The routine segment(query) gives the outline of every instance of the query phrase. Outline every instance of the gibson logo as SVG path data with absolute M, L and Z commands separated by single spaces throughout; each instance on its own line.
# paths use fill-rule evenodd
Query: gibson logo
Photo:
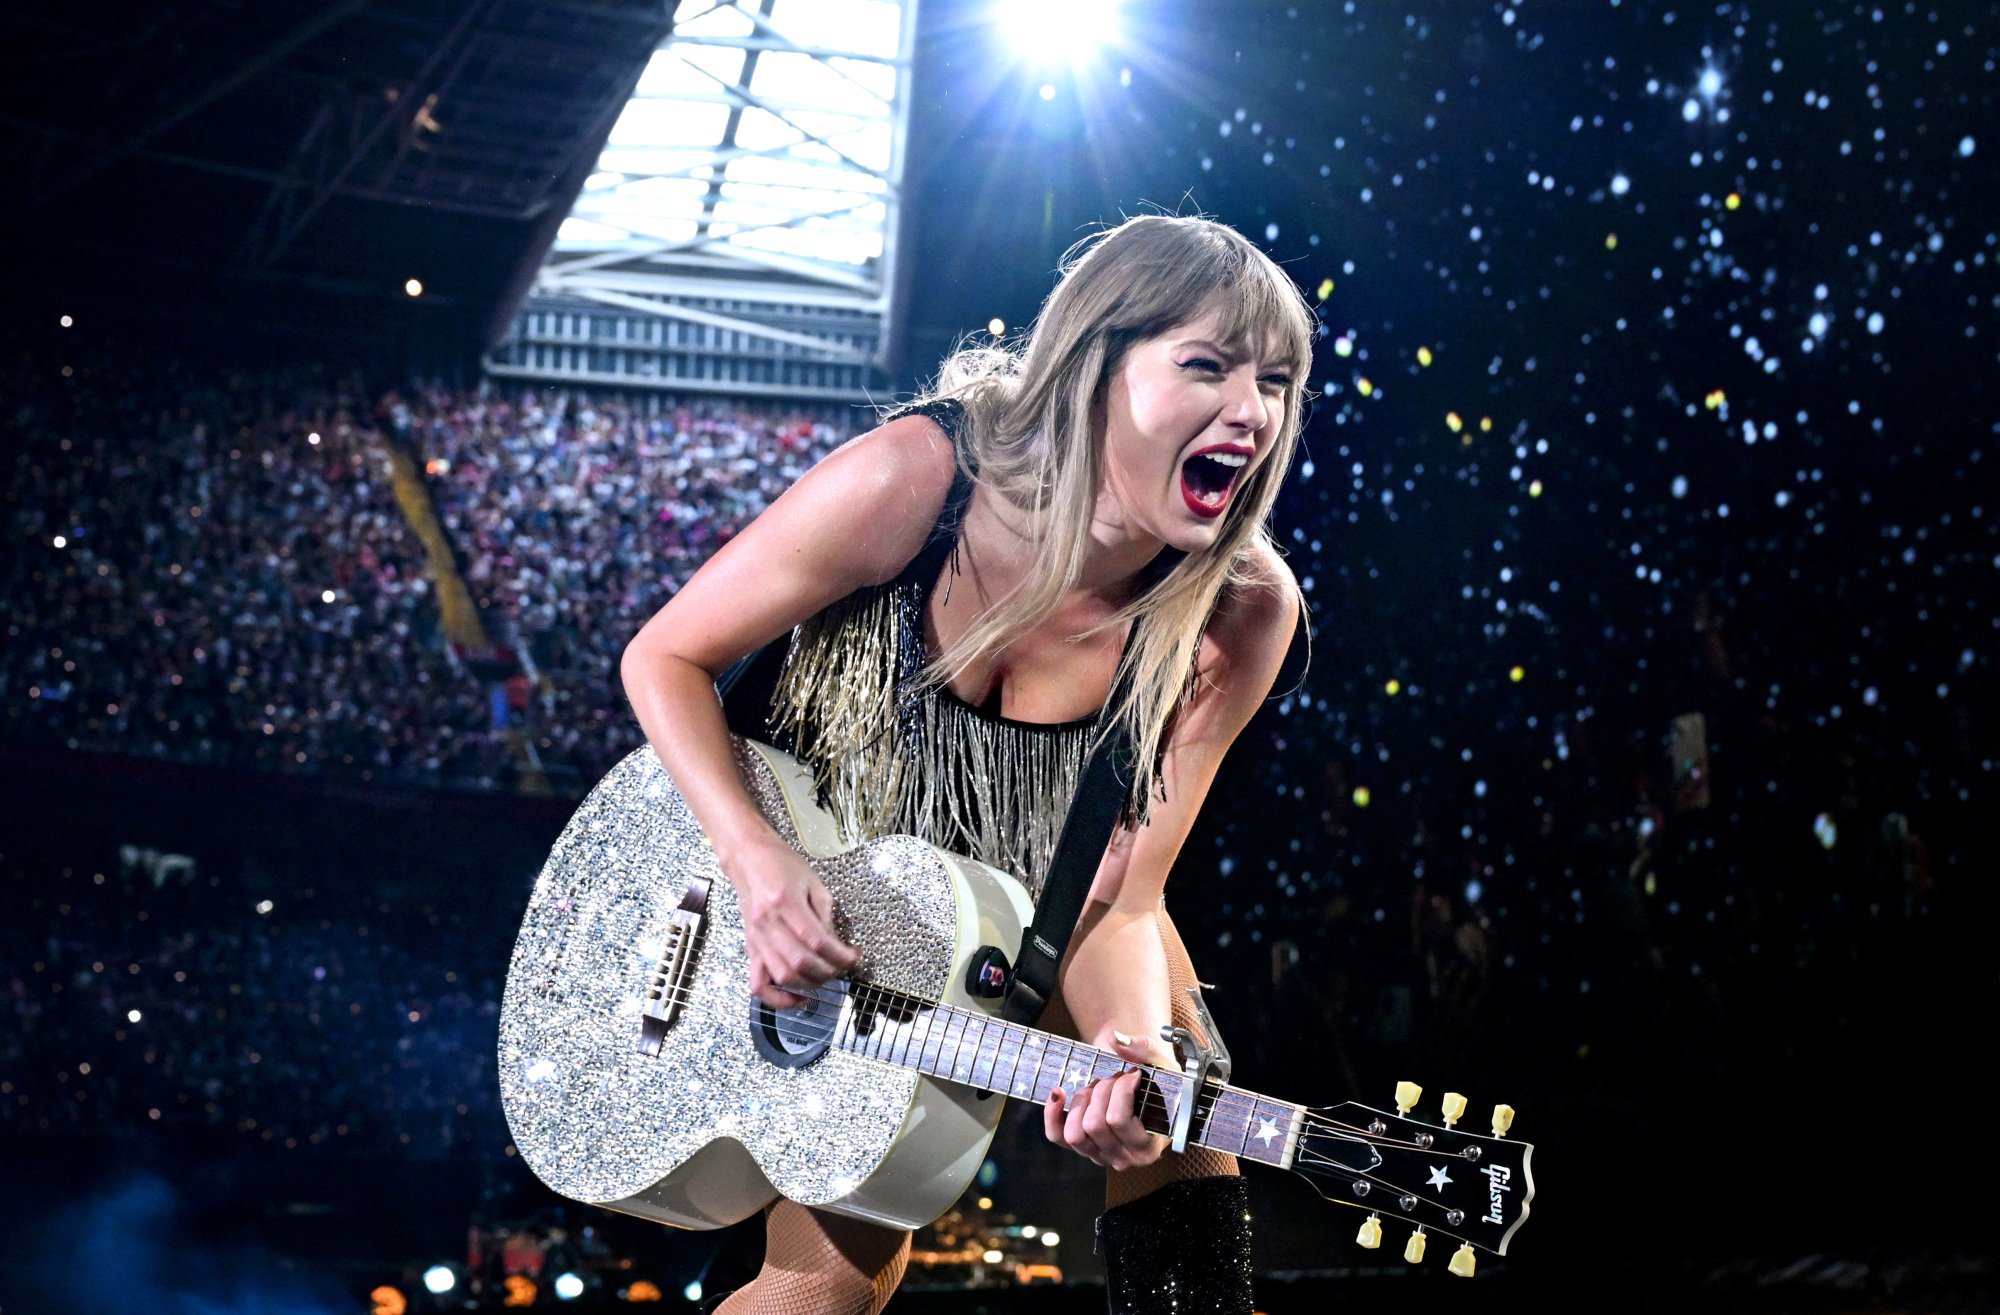
M 1485 1167 L 1482 1171 L 1489 1179 L 1489 1212 L 1481 1221 L 1496 1224 L 1503 1224 L 1502 1211 L 1503 1193 L 1510 1190 L 1511 1171 L 1508 1167 L 1496 1164 Z

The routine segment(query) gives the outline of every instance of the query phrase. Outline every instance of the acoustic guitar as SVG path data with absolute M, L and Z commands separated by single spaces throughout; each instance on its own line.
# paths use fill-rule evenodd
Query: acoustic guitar
M 780 1194 L 803 1204 L 902 1228 L 926 1224 L 958 1200 L 981 1164 L 1006 1099 L 1034 1101 L 1134 1067 L 1118 1055 L 1001 1018 L 988 947 L 1015 947 L 1032 911 L 1023 886 L 1005 872 L 902 835 L 843 847 L 800 762 L 765 744 L 735 739 L 737 766 L 766 817 L 826 883 L 843 937 L 865 949 L 859 968 L 780 1011 L 751 997 L 741 911 L 694 816 L 649 746 L 632 752 L 584 799 L 537 878 L 510 964 L 500 1020 L 499 1082 L 514 1141 L 526 1162 L 548 1187 L 570 1198 L 688 1228 L 717 1228 L 748 1217 Z M 1405 1258 L 1419 1260 L 1430 1237 L 1458 1240 L 1449 1269 L 1470 1276 L 1475 1248 L 1503 1255 L 1533 1201 L 1532 1147 L 1507 1136 L 1513 1110 L 1496 1105 L 1489 1135 L 1459 1129 L 1466 1099 L 1447 1093 L 1438 1122 L 1413 1117 L 1420 1090 L 1401 1083 L 1393 1112 L 1350 1103 L 1315 1109 L 1242 1090 L 1195 1062 L 1146 1069 L 1138 1108 L 1150 1129 L 1307 1177 L 1324 1196 L 1368 1211 L 1357 1241 L 1380 1247 L 1385 1222 L 1407 1226 Z

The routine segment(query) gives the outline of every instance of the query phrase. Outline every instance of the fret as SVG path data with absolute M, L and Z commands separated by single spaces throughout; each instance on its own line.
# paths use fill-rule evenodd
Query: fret
M 954 1060 L 951 1072 L 955 1080 L 969 1083 L 972 1067 L 976 1064 L 985 1034 L 985 1023 L 984 1018 L 967 1013 L 961 1013 L 961 1045 L 954 1050 Z M 967 1056 L 965 1045 L 969 1040 L 971 1053 Z
M 936 1076 L 947 1078 L 952 1077 L 955 1058 L 964 1038 L 966 1019 L 955 1010 L 943 1010 L 945 1019 L 935 1064 L 931 1071 Z
M 983 1089 L 992 1089 L 993 1077 L 1002 1056 L 1002 1050 L 1010 1028 L 996 1020 L 986 1019 L 982 1023 L 980 1047 L 971 1067 L 970 1083 L 976 1087 Z M 988 1048 L 986 1041 L 988 1034 L 994 1034 L 992 1048 Z
M 1024 1082 L 1019 1078 L 1010 1090 L 1017 1096 L 1038 1103 L 1046 1099 L 1046 1094 L 1041 1081 L 1041 1072 L 1046 1056 L 1046 1037 L 1038 1033 L 1032 1033 L 1024 1037 L 1021 1058 L 1026 1058 L 1032 1053 L 1032 1065 Z M 1017 1058 L 1016 1073 L 1020 1071 L 1020 1062 Z

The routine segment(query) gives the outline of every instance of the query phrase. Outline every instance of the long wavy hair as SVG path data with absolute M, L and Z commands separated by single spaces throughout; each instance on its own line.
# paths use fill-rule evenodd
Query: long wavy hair
M 1305 601 L 1287 572 L 1273 582 L 1250 568 L 1256 545 L 1276 546 L 1265 524 L 1297 449 L 1316 317 L 1295 284 L 1273 261 L 1232 228 L 1203 218 L 1146 215 L 1088 236 L 1064 253 L 1059 281 L 1019 343 L 960 348 L 949 357 L 925 400 L 954 399 L 964 408 L 957 460 L 979 485 L 1025 512 L 1033 551 L 1031 572 L 923 670 L 923 683 L 948 683 L 1044 621 L 1076 585 L 1092 545 L 1091 528 L 1103 475 L 1104 435 L 1093 419 L 1108 383 L 1134 345 L 1219 310 L 1224 347 L 1289 371 L 1282 418 L 1270 453 L 1235 491 L 1213 545 L 1185 556 L 1162 579 L 1077 639 L 1136 621 L 1136 638 L 1120 670 L 1125 693 L 1099 731 L 1123 721 L 1141 763 L 1158 772 L 1161 750 L 1181 706 L 1193 695 L 1197 651 L 1205 626 L 1226 589 L 1278 588 L 1303 617 Z M 1135 790 L 1133 803 L 1143 817 L 1152 790 Z

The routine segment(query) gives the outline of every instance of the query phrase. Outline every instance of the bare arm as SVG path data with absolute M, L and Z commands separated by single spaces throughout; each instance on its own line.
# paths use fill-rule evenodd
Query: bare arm
M 1170 1020 L 1169 978 L 1156 915 L 1163 888 L 1226 753 L 1270 692 L 1296 626 L 1295 588 L 1284 563 L 1273 555 L 1262 565 L 1275 587 L 1249 591 L 1223 603 L 1209 629 L 1200 690 L 1178 721 L 1161 763 L 1167 799 L 1154 801 L 1147 824 L 1134 831 L 1120 829 L 1108 846 L 1062 969 L 1061 993 L 1082 1038 L 1139 1063 L 1172 1062 L 1158 1028 Z M 1136 1073 L 1050 1100 L 1045 1110 L 1046 1135 L 1107 1167 L 1123 1169 L 1152 1162 L 1163 1151 L 1165 1140 L 1147 1132 L 1132 1111 L 1139 1081 Z
M 909 416 L 864 435 L 825 458 L 708 561 L 629 643 L 620 665 L 626 692 L 649 742 L 701 825 L 742 904 L 751 951 L 751 989 L 774 1006 L 796 1000 L 781 984 L 817 985 L 852 967 L 859 955 L 836 937 L 826 890 L 759 812 L 737 771 L 714 679 L 732 663 L 858 588 L 891 579 L 920 548 L 951 486 L 953 459 L 949 443 L 932 421 Z

